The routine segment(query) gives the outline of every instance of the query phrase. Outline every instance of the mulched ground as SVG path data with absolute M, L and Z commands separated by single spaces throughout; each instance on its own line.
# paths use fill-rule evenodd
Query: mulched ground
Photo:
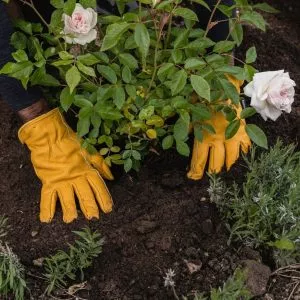
M 104 250 L 87 273 L 88 289 L 80 295 L 84 298 L 93 300 L 104 299 L 173 299 L 172 293 L 163 287 L 163 277 L 168 268 L 173 268 L 176 273 L 176 290 L 179 295 L 186 295 L 196 290 L 207 291 L 222 284 L 232 273 L 241 259 L 252 258 L 254 254 L 251 250 L 227 245 L 228 235 L 215 207 L 208 200 L 208 181 L 207 177 L 197 183 L 187 180 L 185 175 L 189 160 L 170 152 L 158 156 L 154 154 L 149 157 L 138 174 L 120 174 L 119 178 L 109 185 L 115 204 L 114 211 L 108 215 L 102 215 L 100 221 L 88 222 L 81 217 L 70 225 L 64 224 L 58 207 L 55 219 L 51 224 L 41 224 L 38 219 L 39 209 L 39 194 L 41 186 L 33 171 L 29 157 L 29 152 L 17 141 L 17 128 L 21 125 L 16 117 L 5 104 L 0 102 L 0 198 L 0 214 L 8 216 L 11 227 L 7 240 L 28 270 L 33 274 L 37 274 L 40 270 L 33 266 L 32 260 L 52 254 L 74 240 L 74 236 L 71 231 L 79 229 L 86 225 L 99 230 L 106 239 Z M 299 85 L 300 79 L 300 33 L 299 26 L 300 4 L 298 0 L 278 1 L 267 1 L 281 10 L 280 14 L 268 18 L 270 26 L 266 34 L 250 28 L 246 31 L 246 42 L 236 55 L 242 57 L 249 46 L 256 45 L 259 56 L 256 66 L 259 71 L 285 69 Z M 252 121 L 260 125 L 268 135 L 270 144 L 273 144 L 279 135 L 285 143 L 298 142 L 300 138 L 300 101 L 298 88 L 293 112 L 289 115 L 284 115 L 276 122 L 264 122 L 257 116 Z M 287 299 L 292 287 L 288 281 L 272 282 L 270 293 L 277 299 Z M 224 174 L 225 182 L 231 182 L 236 178 L 242 178 L 245 171 L 242 160 L 228 174 Z M 40 279 L 28 276 L 33 299 L 37 299 L 44 292 Z M 188 272 L 186 261 L 202 264 L 201 270 L 193 275 Z

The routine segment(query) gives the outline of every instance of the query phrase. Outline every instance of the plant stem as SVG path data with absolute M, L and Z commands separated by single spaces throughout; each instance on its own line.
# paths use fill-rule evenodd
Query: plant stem
M 49 25 L 43 17 L 36 8 L 32 0 L 29 1 L 31 2 L 27 2 L 26 0 L 18 0 L 25 5 L 29 6 L 36 14 L 40 19 L 44 25 L 48 28 L 49 28 Z
M 166 41 L 164 49 L 167 49 L 169 42 L 171 33 L 172 25 L 172 16 L 173 18 L 172 12 L 171 12 L 168 25 L 168 29 L 167 34 Z
M 218 1 L 215 6 L 212 12 L 208 23 L 207 26 L 204 36 L 205 37 L 207 36 L 208 32 L 209 32 L 213 17 L 214 17 L 216 11 L 218 6 L 220 5 L 221 1 L 222 0 L 218 0 Z

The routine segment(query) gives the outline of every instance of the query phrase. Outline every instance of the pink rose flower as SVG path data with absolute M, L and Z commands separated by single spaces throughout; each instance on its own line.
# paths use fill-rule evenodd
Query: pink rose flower
M 95 27 L 97 23 L 97 15 L 96 11 L 91 8 L 84 9 L 81 4 L 77 3 L 74 11 L 71 16 L 63 14 L 64 27 L 63 34 L 65 34 L 64 38 L 65 38 L 66 42 L 72 44 L 79 44 L 84 45 L 96 39 L 97 35 L 97 31 L 96 31 Z

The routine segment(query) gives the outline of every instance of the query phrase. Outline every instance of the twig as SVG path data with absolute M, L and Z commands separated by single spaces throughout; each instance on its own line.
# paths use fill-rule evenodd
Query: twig
M 287 300 L 290 300 L 294 293 L 297 287 L 299 286 L 300 282 L 299 280 L 295 285 Z
M 204 36 L 205 37 L 207 36 L 208 32 L 209 32 L 213 17 L 214 17 L 216 11 L 218 6 L 220 5 L 221 1 L 222 0 L 218 0 L 218 1 L 215 6 L 212 12 L 208 23 L 206 29 Z

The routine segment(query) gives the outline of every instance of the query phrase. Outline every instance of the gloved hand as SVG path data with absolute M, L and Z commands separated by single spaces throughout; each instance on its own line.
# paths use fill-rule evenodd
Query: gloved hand
M 41 222 L 50 222 L 54 216 L 57 199 L 59 198 L 63 212 L 63 220 L 67 223 L 72 222 L 77 216 L 77 211 L 75 201 L 75 193 L 80 203 L 81 210 L 87 219 L 95 218 L 99 218 L 99 211 L 95 198 L 103 212 L 107 213 L 112 210 L 112 199 L 102 177 L 112 180 L 113 178 L 109 168 L 102 157 L 98 154 L 92 155 L 82 148 L 76 135 L 66 123 L 58 109 L 57 108 L 26 123 L 20 129 L 18 134 L 20 141 L 28 146 L 31 152 L 31 160 L 37 175 L 41 180 L 43 185 L 41 193 L 40 212 L 40 218 Z
M 211 134 L 205 131 L 203 135 L 203 141 L 201 142 L 194 138 L 194 143 L 191 163 L 190 170 L 187 175 L 189 179 L 197 180 L 201 179 L 203 176 L 206 164 L 210 155 L 208 173 L 219 173 L 225 162 L 228 171 L 239 157 L 240 146 L 244 153 L 247 153 L 250 146 L 251 146 L 251 142 L 245 130 L 245 121 L 241 120 L 240 128 L 236 134 L 231 139 L 225 140 L 225 132 L 226 128 L 229 123 L 222 112 L 218 112 L 213 115 L 211 120 L 210 120 L 205 123 L 212 125 L 217 133 Z M 240 81 L 232 78 L 229 79 L 235 86 L 240 93 Z M 242 109 L 240 105 L 237 109 L 237 116 L 239 117 Z

